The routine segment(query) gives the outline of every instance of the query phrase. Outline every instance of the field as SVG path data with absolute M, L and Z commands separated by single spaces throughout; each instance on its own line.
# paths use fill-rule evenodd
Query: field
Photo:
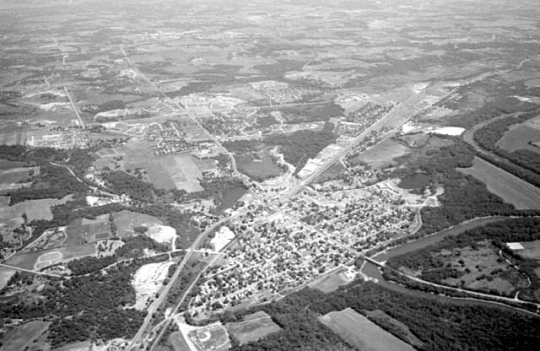
M 404 340 L 408 343 L 419 348 L 423 346 L 423 342 L 411 332 L 408 326 L 401 322 L 391 317 L 384 312 L 380 310 L 376 310 L 374 311 L 368 311 L 366 314 L 369 319 L 375 322 L 379 325 L 386 325 L 396 331 L 396 335 L 400 335 L 400 339 Z
M 70 195 L 59 200 L 55 199 L 45 199 L 25 201 L 11 206 L 0 206 L 0 222 L 8 223 L 8 226 L 19 226 L 22 222 L 22 214 L 26 213 L 29 222 L 33 220 L 52 220 L 53 217 L 51 209 L 54 205 L 62 204 L 70 200 L 72 196 Z
M 240 171 L 248 176 L 253 179 L 259 181 L 263 181 L 267 179 L 279 176 L 282 172 L 280 168 L 276 165 L 271 156 L 269 152 L 266 150 L 257 153 L 258 158 L 254 159 L 251 155 L 248 154 L 240 156 L 236 156 L 237 161 L 238 165 Z
M 310 288 L 316 289 L 326 293 L 332 292 L 336 290 L 341 286 L 350 283 L 352 279 L 348 279 L 343 270 L 340 270 L 332 274 L 327 275 L 317 280 L 310 284 Z
M 181 332 L 175 332 L 170 335 L 169 339 L 173 347 L 174 351 L 191 351 L 191 350 L 189 346 L 186 342 Z
M 477 243 L 476 248 L 467 247 L 465 248 L 454 249 L 453 252 L 445 251 L 435 254 L 439 258 L 443 260 L 445 264 L 453 269 L 462 273 L 463 275 L 457 278 L 448 278 L 442 281 L 445 284 L 453 286 L 462 286 L 470 290 L 488 291 L 495 290 L 500 294 L 509 295 L 516 289 L 522 287 L 526 287 L 528 283 L 521 273 L 515 269 L 499 256 L 497 248 L 488 241 Z
M 132 212 L 125 210 L 114 214 L 114 222 L 117 228 L 117 236 L 121 238 L 126 237 L 132 236 L 134 233 L 133 229 L 138 226 L 142 226 L 149 227 L 155 224 L 160 225 L 164 224 L 160 220 L 154 217 L 147 215 L 139 213 Z
M 540 260 L 540 240 L 535 240 L 537 241 L 527 242 L 521 242 L 521 244 L 524 248 L 524 250 L 520 250 L 516 252 L 518 254 L 528 259 L 539 260 Z
M 190 340 L 195 346 L 199 351 L 208 351 L 212 350 L 225 351 L 230 347 L 230 343 L 227 331 L 222 325 L 218 324 L 213 324 L 202 328 L 198 328 L 189 332 L 188 336 Z
M 497 142 L 496 146 L 508 151 L 511 152 L 521 149 L 527 149 L 535 152 L 540 153 L 540 148 L 533 146 L 529 145 L 529 141 L 533 143 L 540 141 L 540 130 L 531 127 L 525 124 L 521 124 L 508 130 L 501 139 Z
M 393 140 L 387 139 L 364 152 L 360 155 L 356 157 L 351 160 L 353 164 L 362 161 L 368 163 L 372 168 L 379 169 L 393 165 L 393 159 L 405 155 L 409 153 L 409 148 Z
M 496 195 L 500 196 L 503 200 L 515 206 L 516 209 L 536 209 L 540 208 L 540 189 L 537 188 L 521 179 L 493 165 L 482 159 L 475 157 L 473 167 L 465 169 L 459 169 L 459 171 L 465 174 L 471 175 L 485 183 L 489 191 Z
M 86 245 L 81 245 L 77 246 L 51 250 L 17 254 L 7 260 L 8 264 L 28 270 L 41 269 L 51 264 L 60 262 L 59 257 L 61 254 L 61 262 L 86 256 L 92 256 L 96 254 L 96 249 L 94 244 L 88 244 Z M 57 252 L 59 253 L 52 256 L 48 256 L 53 252 Z
M 22 351 L 27 349 L 33 341 L 40 337 L 48 328 L 51 322 L 32 321 L 18 327 L 9 333 L 3 341 L 3 346 L 2 350 L 11 351 Z
M 63 244 L 66 246 L 74 246 L 89 243 L 108 238 L 112 234 L 108 218 L 91 221 L 84 219 L 76 219 L 67 225 L 66 230 L 67 238 Z
M 7 284 L 12 275 L 15 274 L 15 270 L 9 269 L 10 268 L 2 267 L 0 265 L 0 290 L 2 290 Z
M 39 167 L 25 167 L 21 168 L 0 169 L 0 190 L 6 190 L 17 189 L 30 184 L 29 182 L 31 179 L 29 174 L 39 174 Z
M 337 312 L 331 312 L 324 316 L 320 317 L 320 321 L 328 327 L 348 343 L 363 351 L 412 351 L 415 349 L 399 339 L 381 328 L 367 318 L 350 308 Z
M 242 344 L 253 342 L 265 337 L 270 334 L 280 331 L 281 329 L 278 325 L 274 323 L 269 315 L 262 311 L 260 311 L 244 317 L 243 321 L 234 323 L 228 323 L 226 326 L 228 332 L 232 335 Z

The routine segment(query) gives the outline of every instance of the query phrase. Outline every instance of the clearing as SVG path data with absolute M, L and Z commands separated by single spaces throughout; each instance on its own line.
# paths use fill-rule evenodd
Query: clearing
M 540 141 L 540 130 L 531 127 L 524 123 L 525 124 L 520 124 L 509 129 L 504 135 L 496 144 L 496 146 L 508 151 L 511 152 L 522 149 L 527 149 L 540 154 L 540 148 L 535 146 L 530 145 L 529 143 L 535 143 Z
M 527 242 L 523 242 L 519 243 L 525 248 L 522 250 L 516 251 L 517 254 L 524 257 L 528 259 L 539 260 L 540 260 L 540 240 L 536 240 L 536 241 Z
M 351 282 L 354 278 L 354 273 L 346 269 L 340 269 L 330 274 L 317 279 L 310 284 L 309 285 L 310 288 L 316 289 L 324 293 L 328 293 L 337 290 L 340 286 L 345 285 Z
M 22 325 L 18 327 L 8 334 L 3 341 L 3 345 L 2 350 L 17 351 L 22 351 L 26 349 L 30 344 L 41 336 L 48 328 L 51 323 L 49 322 L 37 321 L 33 321 Z
M 227 332 L 232 335 L 242 344 L 254 342 L 263 338 L 272 333 L 280 331 L 281 329 L 278 325 L 274 323 L 269 315 L 262 311 L 244 316 L 243 321 L 239 322 L 231 323 L 226 324 Z
M 168 243 L 173 244 L 177 236 L 177 233 L 175 229 L 169 226 L 157 225 L 152 225 L 145 234 L 147 236 L 159 243 Z
M 407 344 L 393 335 L 387 332 L 371 321 L 351 308 L 346 309 L 338 312 L 331 312 L 326 315 L 319 318 L 321 322 L 328 327 L 348 343 L 363 351 L 414 351 L 413 347 Z
M 66 202 L 71 200 L 72 196 L 71 194 L 59 200 L 57 199 L 43 199 L 26 201 L 18 203 L 12 206 L 7 205 L 0 206 L 0 223 L 7 223 L 9 227 L 13 225 L 17 226 L 23 223 L 22 215 L 26 213 L 29 222 L 36 220 L 52 220 L 53 216 L 51 208 L 57 205 L 66 203 Z M 3 204 L 6 201 L 2 201 Z
M 144 310 L 151 299 L 156 296 L 160 289 L 163 285 L 163 281 L 167 278 L 169 268 L 174 262 L 160 262 L 158 263 L 152 263 L 141 266 L 133 276 L 132 285 L 136 292 L 136 302 L 133 308 L 140 310 Z
M 473 167 L 464 169 L 458 169 L 461 173 L 473 176 L 486 184 L 488 190 L 494 194 L 499 196 L 505 201 L 513 205 L 517 209 L 536 209 L 540 208 L 540 189 L 506 171 L 503 170 L 480 158 L 476 157 L 473 162 Z
M 161 225 L 163 224 L 160 220 L 155 217 L 149 215 L 138 213 L 133 212 L 126 210 L 122 210 L 124 211 L 118 212 L 113 215 L 115 224 L 117 229 L 117 236 L 121 238 L 130 236 L 134 235 L 134 228 L 139 226 L 143 226 L 149 228 L 155 225 Z
M 386 139 L 351 160 L 353 164 L 360 161 L 365 162 L 371 167 L 375 169 L 381 169 L 390 166 L 394 164 L 393 160 L 398 157 L 404 156 L 410 152 L 409 148 L 393 140 Z

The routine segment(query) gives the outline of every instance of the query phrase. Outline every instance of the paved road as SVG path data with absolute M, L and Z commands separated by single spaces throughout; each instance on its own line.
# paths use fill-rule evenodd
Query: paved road
M 64 85 L 64 90 L 76 115 L 82 128 L 84 129 L 86 128 L 84 123 L 73 100 L 70 93 L 68 89 Z
M 374 131 L 397 114 L 405 107 L 409 108 L 411 103 L 416 103 L 416 100 L 420 92 L 413 95 L 395 109 L 391 111 L 376 121 L 359 135 L 350 143 L 322 165 L 318 170 L 305 179 L 300 182 L 300 184 L 283 196 L 284 200 L 290 199 L 296 195 L 327 170 L 339 159 L 345 155 Z

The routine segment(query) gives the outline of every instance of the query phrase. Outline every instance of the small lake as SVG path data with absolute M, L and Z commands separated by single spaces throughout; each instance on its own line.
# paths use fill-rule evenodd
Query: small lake
M 431 178 L 428 174 L 424 173 L 416 173 L 414 174 L 406 177 L 402 179 L 398 186 L 399 187 L 403 189 L 407 189 L 409 190 L 416 189 L 420 189 L 429 185 L 431 180 Z

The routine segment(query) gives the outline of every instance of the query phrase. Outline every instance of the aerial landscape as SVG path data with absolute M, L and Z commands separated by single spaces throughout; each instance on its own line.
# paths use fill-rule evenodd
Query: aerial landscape
M 540 8 L 536 0 L 279 0 L 271 2 L 260 0 L 0 0 L 0 350 L 13 351 L 354 351 L 537 350 L 540 343 Z

